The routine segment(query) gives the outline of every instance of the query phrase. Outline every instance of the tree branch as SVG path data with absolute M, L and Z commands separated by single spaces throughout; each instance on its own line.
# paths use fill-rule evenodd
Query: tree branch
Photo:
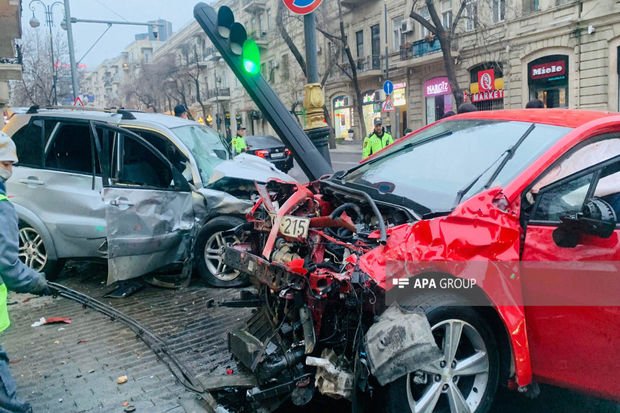
M 307 78 L 307 69 L 305 60 L 303 56 L 288 33 L 288 32 L 283 22 L 284 5 L 282 1 L 278 1 L 278 6 L 276 20 L 276 24 L 280 33 L 283 38 L 289 49 L 292 53 L 299 65 L 305 77 Z
M 433 34 L 437 34 L 437 28 L 429 23 L 424 17 L 419 14 L 412 8 L 412 10 L 409 16 L 418 22 Z
M 455 16 L 451 29 L 450 28 L 452 37 L 456 31 L 458 23 L 460 20 L 466 7 L 467 0 L 461 0 L 461 4 L 456 16 Z

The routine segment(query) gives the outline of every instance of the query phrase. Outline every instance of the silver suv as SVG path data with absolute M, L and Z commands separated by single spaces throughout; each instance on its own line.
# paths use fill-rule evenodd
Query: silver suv
M 98 257 L 108 259 L 108 284 L 140 276 L 170 266 L 183 266 L 185 270 L 195 268 L 209 285 L 223 287 L 239 286 L 245 282 L 239 273 L 227 270 L 219 253 L 235 237 L 222 233 L 242 223 L 245 215 L 253 205 L 254 183 L 275 178 L 290 181 L 294 180 L 260 157 L 243 154 L 232 160 L 225 144 L 213 130 L 198 123 L 166 115 L 122 110 L 114 112 L 61 109 L 40 109 L 34 107 L 24 114 L 15 114 L 3 129 L 16 142 L 19 160 L 7 189 L 20 218 L 20 258 L 30 266 L 52 277 L 59 272 L 66 258 Z

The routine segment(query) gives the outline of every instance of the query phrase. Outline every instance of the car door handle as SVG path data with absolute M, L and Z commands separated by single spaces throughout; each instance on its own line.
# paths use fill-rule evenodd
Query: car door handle
M 41 186 L 45 185 L 45 182 L 38 179 L 38 177 L 31 176 L 25 179 L 20 179 L 19 182 L 24 184 L 29 185 Z
M 135 204 L 130 203 L 126 198 L 119 197 L 119 198 L 114 199 L 109 202 L 110 205 L 119 207 L 123 206 L 126 207 L 130 207 L 134 205 Z

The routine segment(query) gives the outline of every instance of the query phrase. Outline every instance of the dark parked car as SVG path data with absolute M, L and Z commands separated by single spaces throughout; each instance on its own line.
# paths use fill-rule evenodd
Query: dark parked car
M 246 141 L 248 148 L 248 153 L 252 154 L 272 162 L 277 168 L 286 173 L 293 167 L 293 161 L 292 152 L 277 138 L 273 136 L 247 136 Z

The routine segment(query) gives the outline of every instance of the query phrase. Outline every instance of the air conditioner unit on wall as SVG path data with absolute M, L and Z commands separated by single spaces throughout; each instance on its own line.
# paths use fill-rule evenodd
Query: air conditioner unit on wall
M 401 24 L 401 30 L 404 34 L 405 33 L 413 32 L 414 28 L 414 23 L 413 19 L 409 18 L 406 18 Z

